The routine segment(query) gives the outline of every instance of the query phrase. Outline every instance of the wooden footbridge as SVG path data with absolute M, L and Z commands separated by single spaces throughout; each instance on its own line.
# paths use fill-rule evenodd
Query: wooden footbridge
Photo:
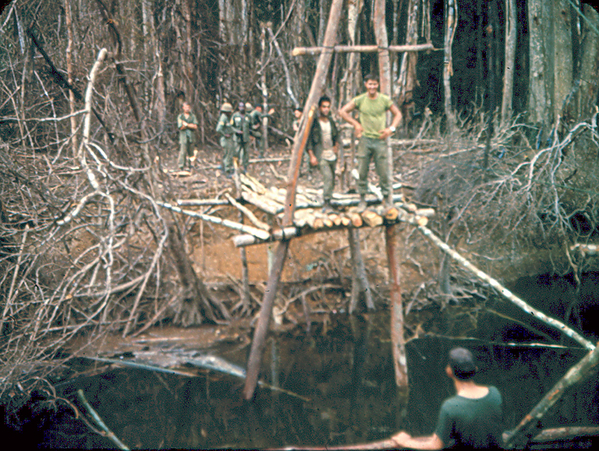
M 271 315 L 290 240 L 303 234 L 347 228 L 353 267 L 358 266 L 359 241 L 355 233 L 362 227 L 383 227 L 389 268 L 389 292 L 391 311 L 391 334 L 392 350 L 397 386 L 407 387 L 408 380 L 403 325 L 403 310 L 400 285 L 398 225 L 403 222 L 413 225 L 433 243 L 473 275 L 496 290 L 498 294 L 525 311 L 581 344 L 589 351 L 587 357 L 574 367 L 521 423 L 510 434 L 506 441 L 508 447 L 529 434 L 547 410 L 561 397 L 566 387 L 578 382 L 593 371 L 599 361 L 599 352 L 593 343 L 565 324 L 533 308 L 494 279 L 477 268 L 435 235 L 426 226 L 428 217 L 435 213 L 431 210 L 417 208 L 399 196 L 386 199 L 391 208 L 381 207 L 381 196 L 369 198 L 370 208 L 363 212 L 356 211 L 358 199 L 337 194 L 331 201 L 336 210 L 323 212 L 318 191 L 298 185 L 299 172 L 303 153 L 314 116 L 316 103 L 323 92 L 332 55 L 336 50 L 337 31 L 343 4 L 342 0 L 333 0 L 322 46 L 318 48 L 319 58 L 311 89 L 304 106 L 305 114 L 294 141 L 285 187 L 267 187 L 251 176 L 238 174 L 235 179 L 237 193 L 236 198 L 228 194 L 225 202 L 238 208 L 251 225 L 186 210 L 188 205 L 207 205 L 200 200 L 180 201 L 178 206 L 160 202 L 164 207 L 238 230 L 241 234 L 234 238 L 235 244 L 241 248 L 243 261 L 245 246 L 267 242 L 277 242 L 273 255 L 266 289 L 255 329 L 248 361 L 243 395 L 246 400 L 252 399 L 255 391 Z M 374 15 L 381 91 L 390 95 L 389 52 L 394 50 L 387 45 L 384 2 L 375 0 Z M 268 214 L 273 220 L 267 225 L 248 208 L 248 203 Z M 422 51 L 418 46 L 403 46 L 400 51 Z M 388 161 L 392 162 L 390 146 L 388 146 Z M 343 51 L 367 51 L 356 48 Z

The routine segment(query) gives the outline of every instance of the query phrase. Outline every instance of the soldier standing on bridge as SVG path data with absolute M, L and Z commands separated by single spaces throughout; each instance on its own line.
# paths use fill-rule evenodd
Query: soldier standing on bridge
M 339 115 L 346 121 L 354 126 L 355 136 L 360 139 L 357 153 L 359 178 L 358 187 L 360 198 L 359 211 L 364 211 L 366 207 L 365 196 L 368 190 L 367 183 L 370 161 L 374 159 L 375 167 L 386 206 L 390 207 L 389 203 L 390 183 L 387 170 L 392 161 L 387 161 L 386 139 L 394 133 L 402 118 L 400 111 L 389 97 L 379 92 L 379 84 L 378 77 L 369 74 L 365 79 L 366 92 L 354 98 L 339 111 Z M 387 110 L 391 111 L 393 118 L 391 125 L 386 128 L 386 114 Z M 353 118 L 350 113 L 356 108 L 359 112 L 359 121 Z
M 336 171 L 336 165 L 340 138 L 337 126 L 330 116 L 331 102 L 330 97 L 322 96 L 318 102 L 319 114 L 318 119 L 313 122 L 308 143 L 308 152 L 310 165 L 313 167 L 318 166 L 321 172 L 323 181 L 323 198 L 324 202 L 323 211 L 326 212 L 332 209 L 331 202 L 334 186 Z

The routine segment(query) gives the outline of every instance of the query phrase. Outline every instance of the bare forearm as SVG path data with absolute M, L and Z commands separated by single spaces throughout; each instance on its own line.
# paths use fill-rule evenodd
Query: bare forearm
M 391 437 L 391 438 L 398 447 L 404 448 L 426 450 L 438 450 L 444 447 L 443 443 L 436 434 L 430 436 L 418 437 L 413 437 L 404 432 L 401 432 Z

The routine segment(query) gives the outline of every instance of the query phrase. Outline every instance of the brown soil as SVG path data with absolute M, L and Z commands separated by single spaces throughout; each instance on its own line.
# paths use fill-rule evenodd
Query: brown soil
M 219 225 L 205 223 L 201 225 L 199 220 L 190 218 L 187 235 L 190 255 L 198 272 L 209 283 L 213 281 L 224 282 L 231 278 L 241 279 L 241 267 L 240 250 L 234 246 L 232 239 L 238 232 Z M 302 237 L 292 240 L 282 277 L 282 282 L 299 282 L 317 277 L 318 272 L 333 266 L 340 267 L 346 276 L 350 278 L 349 253 L 346 231 L 330 231 Z M 235 188 L 233 180 L 226 178 L 218 168 L 218 149 L 200 149 L 197 160 L 190 176 L 172 177 L 172 192 L 181 198 L 222 198 L 225 191 L 235 196 Z M 362 251 L 367 269 L 374 285 L 386 284 L 388 274 L 383 228 L 361 229 Z M 284 187 L 288 168 L 288 162 L 258 162 L 250 164 L 249 173 L 258 179 L 266 186 Z M 275 247 L 275 243 L 246 247 L 251 284 L 267 282 L 268 246 Z M 406 292 L 413 291 L 429 278 L 411 260 L 402 262 L 402 289 Z M 237 221 L 240 214 L 232 206 L 213 207 L 210 214 Z M 314 170 L 312 180 L 308 180 L 307 171 L 303 171 L 298 184 L 318 188 L 322 186 L 318 172 Z M 288 157 L 291 149 L 278 147 L 266 156 L 272 158 Z M 410 245 L 408 237 L 413 230 L 412 226 L 402 226 L 400 242 Z M 429 267 L 436 262 L 438 257 L 435 252 L 432 262 L 420 256 L 418 264 Z M 375 171 L 371 170 L 372 183 L 377 184 Z M 260 212 L 253 209 L 257 216 L 265 221 Z M 200 212 L 206 207 L 194 207 Z M 403 195 L 410 195 L 409 191 L 405 190 Z M 171 164 L 174 168 L 174 158 Z

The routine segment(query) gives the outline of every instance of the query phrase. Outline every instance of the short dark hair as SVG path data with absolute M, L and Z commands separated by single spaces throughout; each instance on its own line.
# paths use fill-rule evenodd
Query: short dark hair
M 303 108 L 304 107 L 298 106 L 294 108 L 294 111 L 298 111 L 303 112 Z
M 372 80 L 378 82 L 379 82 L 379 78 L 378 75 L 371 73 L 364 77 L 364 82 L 366 82 Z
M 319 100 L 318 104 L 319 108 L 322 104 L 322 103 L 327 102 L 331 103 L 331 99 L 328 96 L 324 95 Z
M 452 370 L 455 377 L 460 380 L 470 380 L 476 373 L 477 369 L 474 360 L 473 354 L 468 350 L 461 347 L 450 349 L 449 356 L 449 365 Z

